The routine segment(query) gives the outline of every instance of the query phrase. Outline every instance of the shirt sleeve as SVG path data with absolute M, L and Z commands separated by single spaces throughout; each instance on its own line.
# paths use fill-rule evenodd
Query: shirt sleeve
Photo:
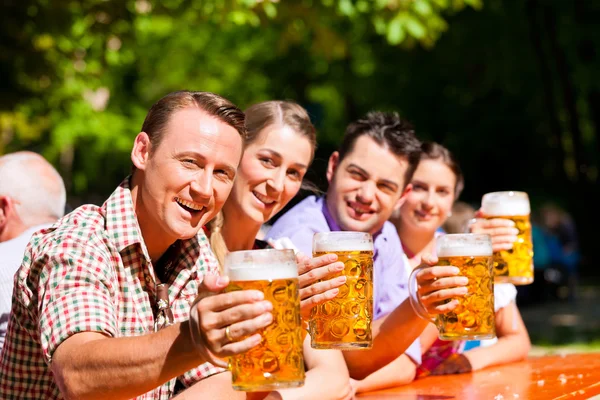
M 100 252 L 91 251 L 79 243 L 63 244 L 60 251 L 36 261 L 46 263 L 45 267 L 41 269 L 40 278 L 43 282 L 39 287 L 38 299 L 39 309 L 39 321 L 38 326 L 43 356 L 46 362 L 50 364 L 54 352 L 61 343 L 74 334 L 82 332 L 97 332 L 112 337 L 118 336 L 118 311 L 113 301 L 116 287 L 116 278 L 109 263 L 109 258 Z M 62 250 L 68 246 L 67 251 Z
M 501 309 L 507 306 L 512 302 L 516 301 L 517 292 L 516 288 L 513 284 L 507 283 L 498 283 L 494 285 L 494 304 L 495 312 L 497 312 Z
M 281 224 L 276 223 L 267 234 L 267 238 L 277 240 L 282 238 L 286 238 L 302 253 L 310 256 L 312 253 L 312 241 L 315 231 L 307 227 L 302 227 L 301 225 Z

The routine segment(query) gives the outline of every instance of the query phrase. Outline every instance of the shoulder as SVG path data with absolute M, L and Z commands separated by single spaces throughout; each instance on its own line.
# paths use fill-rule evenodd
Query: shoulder
M 109 238 L 104 227 L 105 220 L 101 208 L 93 205 L 85 205 L 66 215 L 49 228 L 35 232 L 31 237 L 25 253 L 25 260 L 32 264 L 37 262 L 42 265 L 46 264 L 52 258 L 71 259 L 75 261 L 84 260 L 89 261 L 93 259 L 95 263 L 106 262 L 110 257 L 111 247 Z
M 400 238 L 394 225 L 390 222 L 386 221 L 382 229 L 381 233 L 375 240 L 375 246 L 379 249 L 385 249 L 386 251 L 390 251 L 397 252 L 403 254 Z
M 300 229 L 304 229 L 308 231 L 316 231 L 329 230 L 325 217 L 322 211 L 322 199 L 315 196 L 309 196 L 280 217 L 272 226 L 268 233 L 268 237 L 275 238 L 283 236 L 292 236 L 289 232 L 294 232 Z

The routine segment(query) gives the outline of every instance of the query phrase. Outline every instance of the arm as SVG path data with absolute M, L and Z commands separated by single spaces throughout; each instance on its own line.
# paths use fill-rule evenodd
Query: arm
M 59 388 L 65 398 L 90 399 L 127 399 L 144 393 L 206 361 L 216 362 L 212 354 L 221 357 L 246 351 L 259 343 L 260 335 L 253 333 L 272 322 L 271 303 L 263 301 L 263 293 L 256 291 L 238 291 L 200 298 L 193 306 L 190 321 L 173 325 L 155 333 L 137 337 L 110 338 L 98 332 L 83 332 L 69 336 L 60 343 L 52 358 L 51 368 Z M 201 293 L 207 291 L 216 292 L 227 286 L 229 280 L 212 276 L 206 276 L 200 288 Z M 241 341 L 230 343 L 225 336 L 224 327 L 229 325 L 232 338 L 249 336 Z
M 405 353 L 387 365 L 371 374 L 362 380 L 356 381 L 356 392 L 358 393 L 383 389 L 388 387 L 405 385 L 413 381 L 416 374 L 416 367 L 413 361 Z
M 496 314 L 496 330 L 498 341 L 493 345 L 486 347 L 479 347 L 466 352 L 464 354 L 471 364 L 473 370 L 478 370 L 489 366 L 509 363 L 522 360 L 526 358 L 531 346 L 527 330 L 523 322 L 519 311 L 515 303 L 511 302 L 509 305 L 499 310 Z
M 303 344 L 303 352 L 305 363 L 307 370 L 304 386 L 293 389 L 286 389 L 271 393 L 265 398 L 268 400 L 293 400 L 314 399 L 327 400 L 350 399 L 352 395 L 352 390 L 347 369 L 341 352 L 337 350 L 320 350 L 312 349 L 310 342 L 311 338 L 307 336 Z
M 351 377 L 355 379 L 363 379 L 370 374 L 388 364 L 405 352 L 412 342 L 416 340 L 428 324 L 429 320 L 422 319 L 416 314 L 411 305 L 409 299 L 405 299 L 395 310 L 386 316 L 372 323 L 373 345 L 372 349 L 355 352 L 343 352 L 345 357 Z M 417 267 L 415 275 L 419 289 L 417 295 L 420 303 L 430 315 L 449 312 L 457 306 L 458 302 L 454 300 L 448 302 L 444 300 L 466 295 L 468 281 L 466 277 L 457 276 L 459 269 L 455 267 L 436 266 L 437 258 L 432 256 L 424 256 L 422 265 Z

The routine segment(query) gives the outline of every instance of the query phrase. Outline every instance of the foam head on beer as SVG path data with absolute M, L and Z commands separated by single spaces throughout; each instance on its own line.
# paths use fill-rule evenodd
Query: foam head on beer
M 333 252 L 356 251 L 373 251 L 373 243 L 371 235 L 369 233 L 359 232 L 338 232 L 325 232 L 315 233 L 313 240 L 313 253 Z
M 226 255 L 225 262 L 225 273 L 230 279 L 230 281 L 246 281 L 267 280 L 271 281 L 275 280 L 297 278 L 298 272 L 293 250 L 251 250 L 245 251 L 230 252 Z
M 436 241 L 437 258 L 454 257 L 483 256 L 492 256 L 493 253 L 492 248 L 491 237 L 486 234 L 447 234 L 449 235 L 440 236 Z
M 494 192 L 485 194 L 482 199 L 482 212 L 487 216 L 526 216 L 530 214 L 530 203 L 527 193 L 514 191 L 505 191 L 503 192 Z

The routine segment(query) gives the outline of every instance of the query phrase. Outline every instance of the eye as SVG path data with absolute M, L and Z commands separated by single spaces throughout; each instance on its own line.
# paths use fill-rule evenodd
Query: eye
M 418 183 L 413 183 L 413 191 L 417 191 L 418 192 L 427 190 L 427 187 L 426 189 L 425 185 Z
M 185 158 L 181 160 L 181 162 L 185 167 L 190 168 L 197 167 L 198 165 L 196 161 L 196 160 L 189 158 Z
M 302 175 L 300 171 L 296 170 L 289 170 L 288 173 L 289 176 L 293 178 L 291 179 L 297 180 L 301 180 L 303 176 Z
M 395 187 L 392 186 L 387 184 L 379 184 L 378 186 L 381 191 L 388 193 L 394 193 L 395 191 Z
M 230 173 L 226 170 L 222 169 L 216 169 L 215 171 L 214 169 L 214 174 L 218 179 L 226 181 L 230 180 L 234 179 L 233 178 Z
M 353 170 L 349 171 L 350 176 L 355 179 L 360 180 L 362 180 L 361 181 L 366 179 L 364 176 L 364 175 L 357 171 Z
M 440 194 L 440 195 L 445 197 L 446 196 L 450 195 L 450 191 L 446 188 L 442 188 L 437 190 L 438 194 Z
M 275 164 L 273 160 L 271 158 L 267 157 L 260 157 L 259 160 L 263 165 L 269 167 L 273 167 Z

